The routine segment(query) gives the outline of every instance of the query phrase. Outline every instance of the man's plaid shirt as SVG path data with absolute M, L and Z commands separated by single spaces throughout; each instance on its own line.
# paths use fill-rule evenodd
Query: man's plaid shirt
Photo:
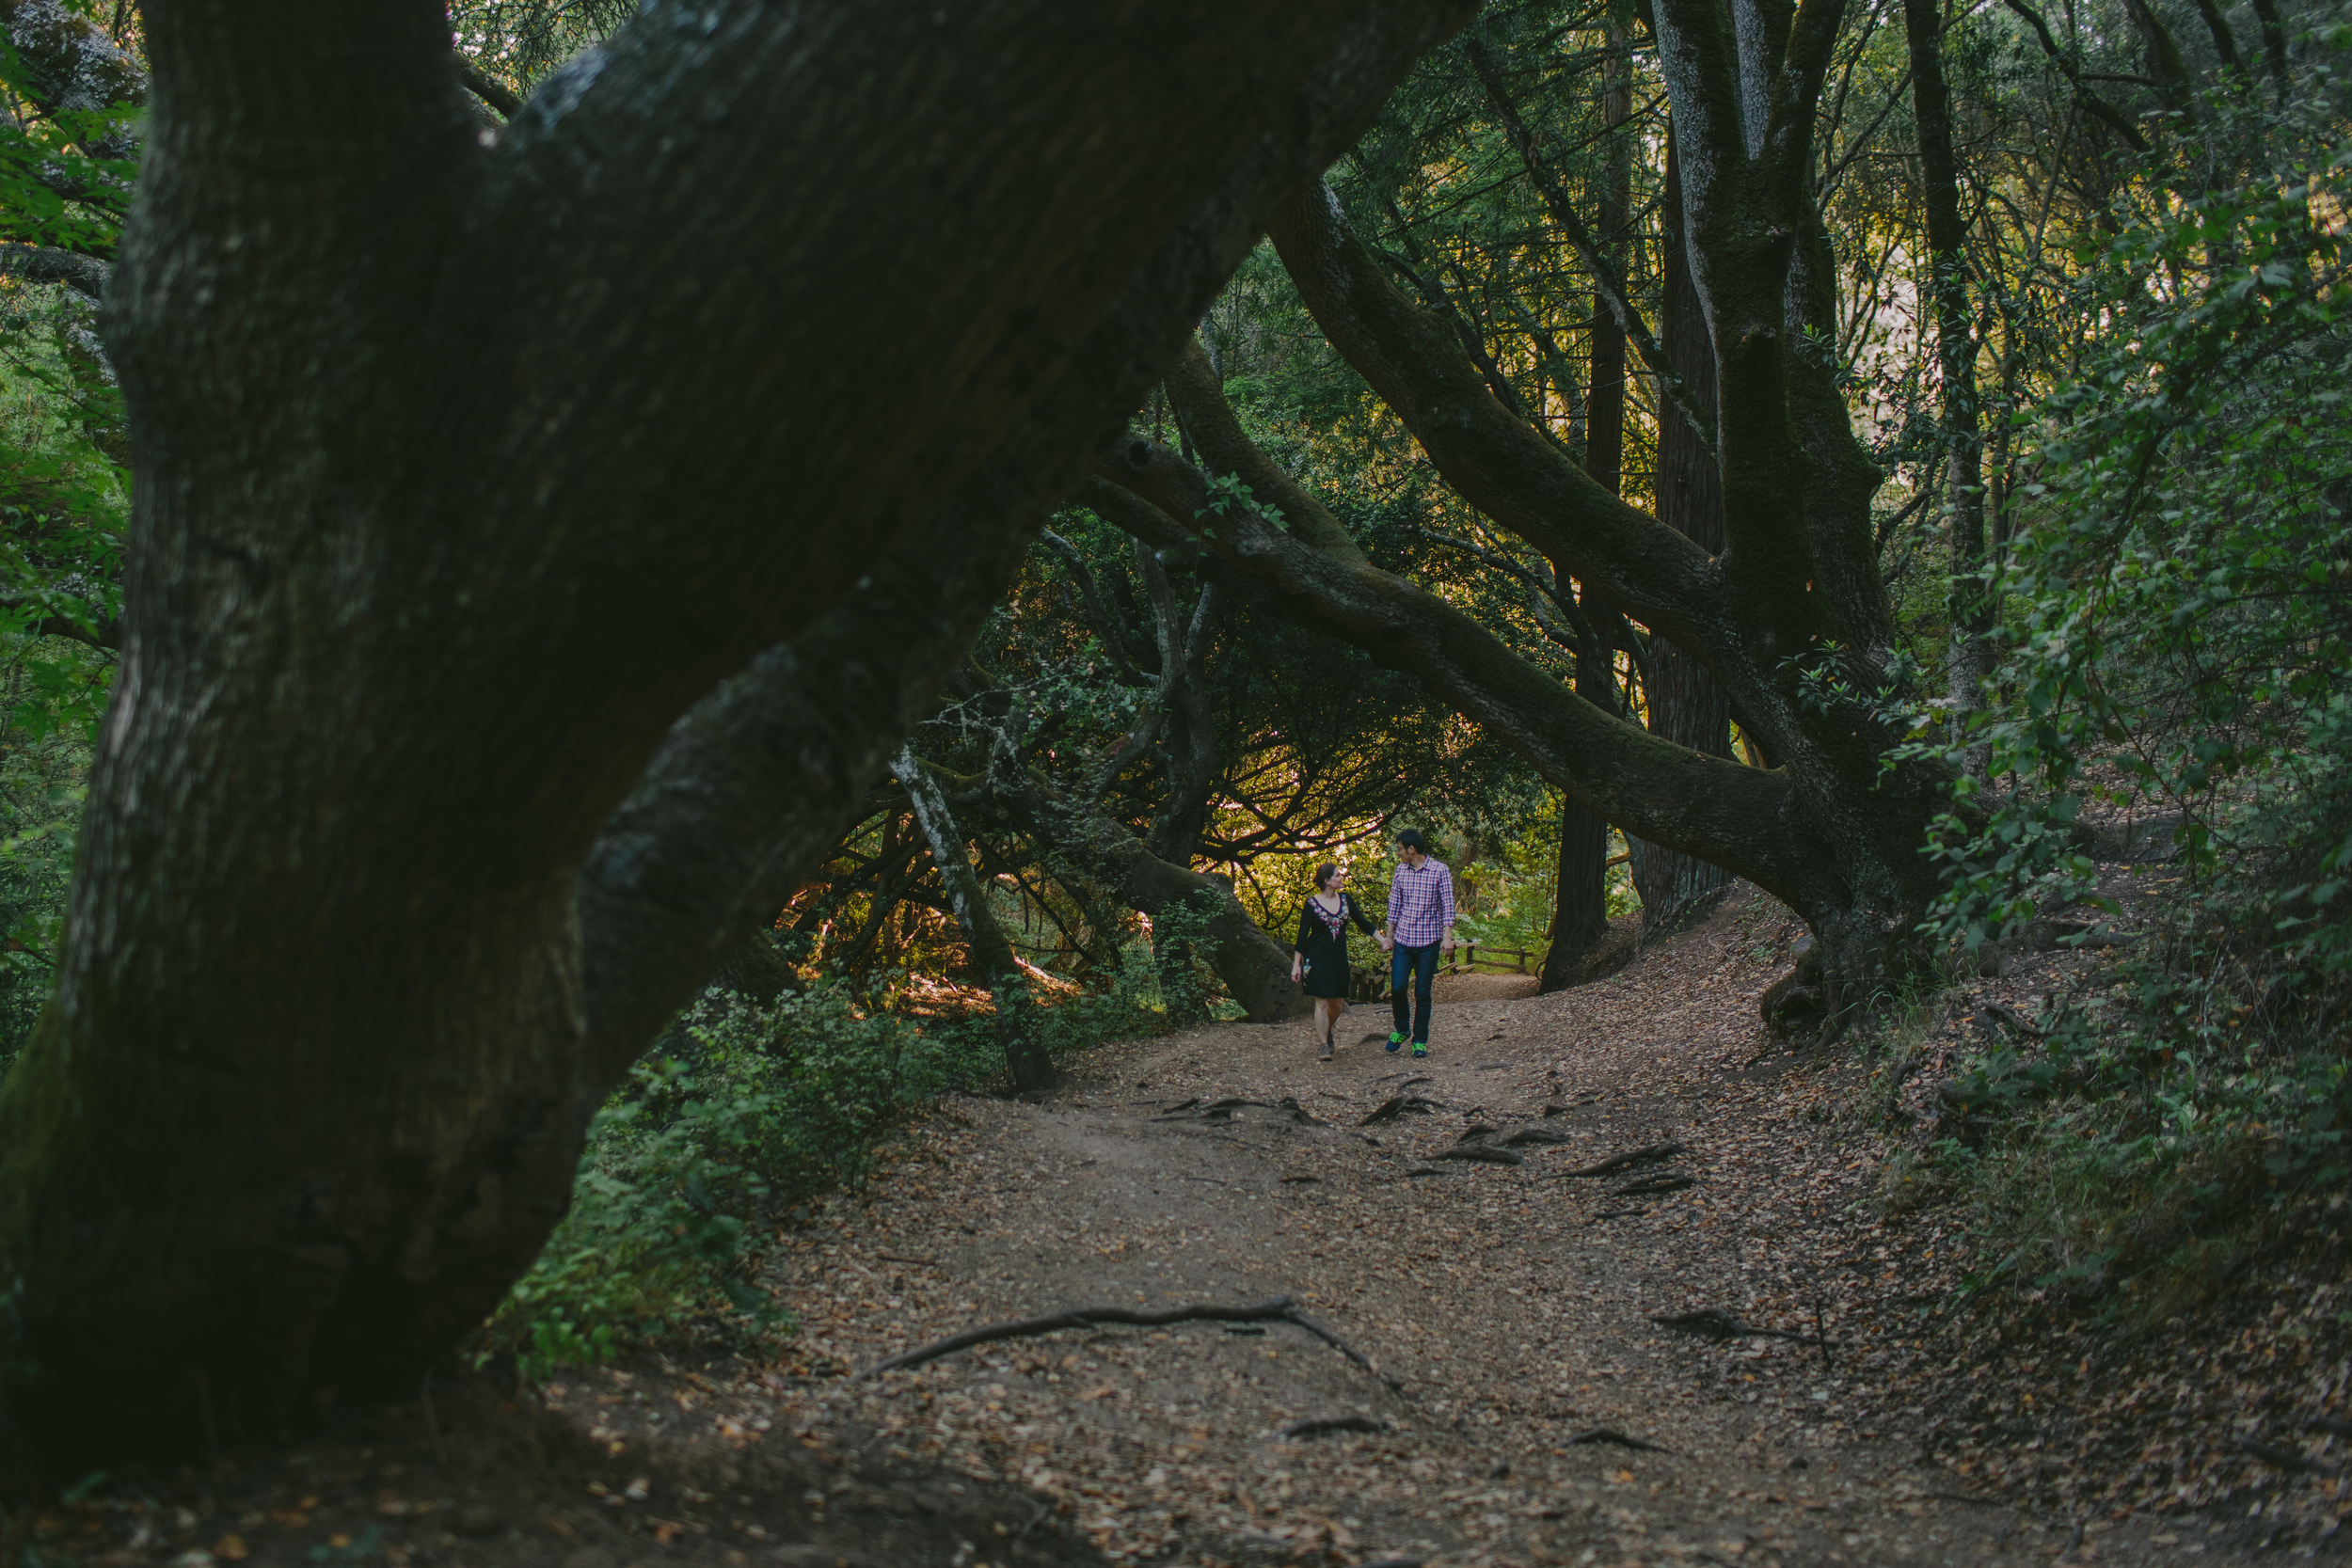
M 1399 863 L 1391 883 L 1388 907 L 1388 924 L 1393 941 L 1401 945 L 1419 947 L 1439 942 L 1445 930 L 1454 925 L 1455 913 L 1450 871 L 1442 862 L 1426 857 L 1418 867 Z

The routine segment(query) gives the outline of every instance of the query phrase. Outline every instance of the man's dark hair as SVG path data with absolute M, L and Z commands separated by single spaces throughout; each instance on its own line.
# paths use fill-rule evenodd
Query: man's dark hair
M 1395 834 L 1395 843 L 1402 847 L 1408 847 L 1427 854 L 1425 839 L 1418 830 L 1408 828 Z

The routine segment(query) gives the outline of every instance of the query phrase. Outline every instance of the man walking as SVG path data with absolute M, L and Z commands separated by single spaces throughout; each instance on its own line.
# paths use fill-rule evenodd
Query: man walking
M 1423 837 L 1416 829 L 1400 832 L 1395 842 L 1400 863 L 1391 883 L 1386 921 L 1377 938 L 1390 953 L 1394 1026 L 1386 1047 L 1390 1053 L 1398 1052 L 1406 1041 L 1408 1025 L 1413 1057 L 1428 1055 L 1433 982 L 1441 945 L 1449 961 L 1454 945 L 1455 911 L 1449 867 L 1427 854 Z M 1407 975 L 1413 983 L 1408 1014 Z

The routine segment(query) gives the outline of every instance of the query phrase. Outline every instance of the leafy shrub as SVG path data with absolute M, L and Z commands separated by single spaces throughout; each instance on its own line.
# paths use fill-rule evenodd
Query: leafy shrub
M 596 1118 L 576 1182 L 573 1206 L 536 1261 L 484 1331 L 479 1354 L 515 1354 L 525 1376 L 544 1377 L 561 1366 L 607 1361 L 623 1350 L 707 1324 L 750 1335 L 788 1327 L 788 1319 L 756 1285 L 756 1271 L 778 1216 L 835 1188 L 860 1186 L 871 1173 L 889 1132 L 945 1094 L 993 1087 L 1005 1068 L 995 1036 L 983 1020 L 922 1021 L 863 1006 L 848 981 L 834 978 L 765 1006 L 730 992 L 711 990 L 680 1016 L 660 1047 L 639 1063 Z M 1057 1055 L 1110 1037 L 1155 1032 L 1167 1027 L 1149 951 L 1129 949 L 1114 988 L 1041 1010 L 1039 1025 Z
M 2038 1043 L 1978 1057 L 1945 1093 L 1971 1144 L 1947 1143 L 1938 1162 L 1966 1179 L 1993 1259 L 1977 1288 L 2107 1292 L 2109 1304 L 2150 1322 L 2220 1278 L 2261 1231 L 2288 1227 L 2305 1196 L 2345 1180 L 2344 1021 L 2352 999 L 2352 425 L 2344 406 L 2352 343 L 2342 240 L 2312 214 L 2342 208 L 2352 151 L 2337 150 L 2308 171 L 2186 201 L 2167 217 L 2127 229 L 2088 272 L 2083 309 L 2108 324 L 2107 348 L 2045 406 L 2042 481 L 2030 488 L 2031 522 L 2004 578 L 2007 651 L 1981 712 L 1947 754 L 1990 756 L 1984 781 L 1963 778 L 1933 847 L 1949 878 L 1930 929 L 1971 947 L 2071 905 L 2106 909 L 2084 825 L 2102 812 L 2167 823 L 2181 886 L 2143 940 L 2093 993 L 2054 1003 Z

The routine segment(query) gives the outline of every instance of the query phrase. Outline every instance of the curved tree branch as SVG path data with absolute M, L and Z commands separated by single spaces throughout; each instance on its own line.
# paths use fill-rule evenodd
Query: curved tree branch
M 30 282 L 62 284 L 94 302 L 101 300 L 113 268 L 102 260 L 61 248 L 25 245 L 0 245 L 0 276 L 15 276 Z
M 1686 419 L 1711 457 L 1714 450 L 1714 410 L 1700 405 L 1642 316 L 1630 304 L 1629 287 L 1622 272 L 1581 218 L 1562 183 L 1542 157 L 1532 134 L 1512 100 L 1489 51 L 1474 37 L 1464 45 L 1493 111 L 1501 120 L 1547 208 L 1591 275 L 1596 291 L 1652 373 L 1660 388 Z
M 1496 401 L 1446 326 L 1403 296 L 1343 220 L 1328 190 L 1315 184 L 1279 203 L 1270 229 L 1280 257 L 1326 336 L 1404 420 L 1454 487 L 1490 519 L 1532 545 L 1566 574 L 1597 586 L 1636 617 L 1695 650 L 1714 645 L 1722 605 L 1713 562 L 1688 539 L 1624 502 Z
M 1201 531 L 1217 555 L 1272 587 L 1315 625 L 1418 676 L 1427 689 L 1524 756 L 1549 782 L 1590 809 L 1645 839 L 1707 859 L 1775 891 L 1816 887 L 1831 873 L 1825 846 L 1808 843 L 1790 808 L 1788 780 L 1682 748 L 1612 716 L 1521 659 L 1473 619 L 1440 597 L 1383 572 L 1332 562 L 1248 509 L 1233 508 Z M 1154 442 L 1131 436 L 1097 464 L 1097 472 L 1178 521 L 1194 516 L 1208 492 L 1206 479 L 1176 453 Z

